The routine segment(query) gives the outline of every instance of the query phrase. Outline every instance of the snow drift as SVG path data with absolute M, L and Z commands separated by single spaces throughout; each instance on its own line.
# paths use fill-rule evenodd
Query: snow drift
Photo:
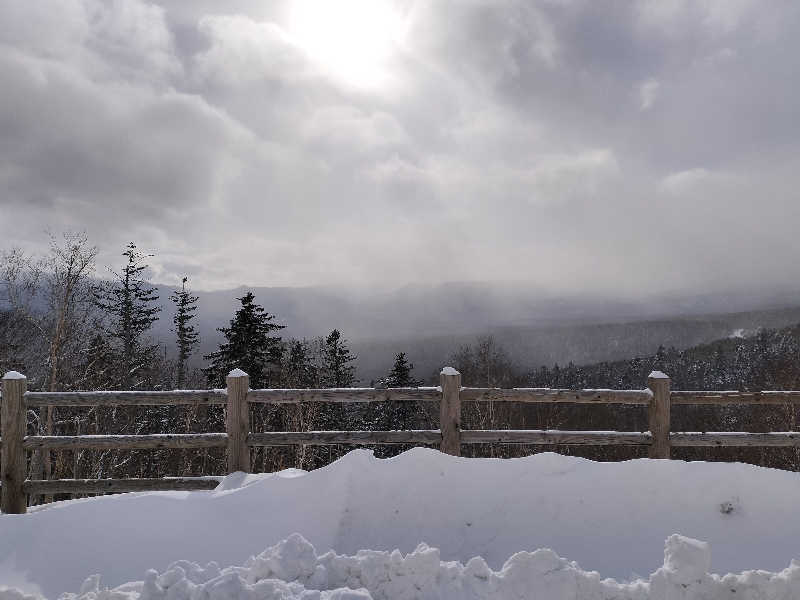
M 605 464 L 547 453 L 519 459 L 471 459 L 450 457 L 431 450 L 415 449 L 390 460 L 379 460 L 367 451 L 354 451 L 328 467 L 307 473 L 295 470 L 265 475 L 232 474 L 213 492 L 161 492 L 130 494 L 64 502 L 36 509 L 27 515 L 0 516 L 0 583 L 20 590 L 2 592 L 1 600 L 20 599 L 23 592 L 55 598 L 61 593 L 83 591 L 83 600 L 319 598 L 589 598 L 742 598 L 747 589 L 769 599 L 800 597 L 800 566 L 788 563 L 800 554 L 800 521 L 796 517 L 800 485 L 799 474 L 736 464 L 641 460 Z M 774 571 L 711 576 L 711 568 L 718 573 L 763 569 Z M 92 572 L 103 576 L 84 582 Z M 115 593 L 99 591 L 121 586 Z
M 779 573 L 753 572 L 721 577 L 707 573 L 710 557 L 708 544 L 673 534 L 667 541 L 663 565 L 645 581 L 626 583 L 601 578 L 597 572 L 588 572 L 546 549 L 516 553 L 497 571 L 493 571 L 481 557 L 475 557 L 465 565 L 459 562 L 441 562 L 438 550 L 422 544 L 413 552 L 404 556 L 398 551 L 360 551 L 356 556 L 344 556 L 329 552 L 319 557 L 312 545 L 298 534 L 293 535 L 238 567 L 221 570 L 214 562 L 205 567 L 185 561 L 176 562 L 161 573 L 150 569 L 142 581 L 128 583 L 111 590 L 103 587 L 99 576 L 88 577 L 78 594 L 65 594 L 61 600 L 410 600 L 510 600 L 523 598 L 550 600 L 721 600 L 731 598 L 786 600 L 800 597 L 800 562 Z M 25 600 L 17 592 L 0 592 L 0 600 Z

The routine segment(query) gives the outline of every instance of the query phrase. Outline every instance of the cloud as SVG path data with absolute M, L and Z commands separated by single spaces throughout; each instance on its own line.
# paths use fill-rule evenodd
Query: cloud
M 194 57 L 194 75 L 200 82 L 225 88 L 236 88 L 263 81 L 289 81 L 301 78 L 308 67 L 299 49 L 293 46 L 286 32 L 274 23 L 256 21 L 243 15 L 205 16 L 198 21 L 198 31 L 209 39 L 210 47 Z
M 660 184 L 660 188 L 664 191 L 669 193 L 678 194 L 694 188 L 714 177 L 709 171 L 703 168 L 694 168 L 670 174 L 663 178 Z
M 381 77 L 373 85 L 353 86 L 291 32 L 289 0 L 274 3 L 66 0 L 34 3 L 0 1 L 0 208 L 3 245 L 45 246 L 44 227 L 83 229 L 105 250 L 100 263 L 115 264 L 122 245 L 131 239 L 157 254 L 153 266 L 161 281 L 178 281 L 186 271 L 199 287 L 366 282 L 401 284 L 413 280 L 521 278 L 557 290 L 604 289 L 629 293 L 686 287 L 721 287 L 741 277 L 767 285 L 800 275 L 792 258 L 800 249 L 791 218 L 799 204 L 800 102 L 796 73 L 800 67 L 800 6 L 788 3 L 766 10 L 757 2 L 719 0 L 615 3 L 462 0 L 447 2 L 387 0 L 403 33 L 380 58 Z
M 640 102 L 640 110 L 645 111 L 651 108 L 656 101 L 660 83 L 656 80 L 651 78 L 641 83 L 638 87 Z

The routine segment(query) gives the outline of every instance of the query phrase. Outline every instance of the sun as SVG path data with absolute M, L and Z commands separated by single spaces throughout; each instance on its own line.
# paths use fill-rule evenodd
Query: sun
M 295 0 L 291 6 L 287 25 L 288 33 L 292 40 L 328 73 L 352 85 L 364 87 L 378 86 L 387 78 L 387 62 L 396 51 L 401 41 L 404 22 L 401 14 L 388 2 L 380 0 Z

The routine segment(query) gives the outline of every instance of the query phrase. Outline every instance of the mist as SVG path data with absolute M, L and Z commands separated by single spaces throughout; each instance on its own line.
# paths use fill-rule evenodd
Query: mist
M 470 282 L 435 285 L 411 285 L 379 291 L 350 287 L 262 288 L 240 288 L 211 292 L 198 292 L 197 326 L 202 341 L 192 363 L 203 367 L 202 355 L 212 352 L 223 339 L 217 328 L 227 326 L 239 304 L 237 298 L 252 290 L 258 302 L 286 328 L 279 332 L 283 338 L 313 339 L 339 328 L 357 356 L 357 375 L 364 385 L 387 374 L 397 352 L 406 352 L 416 367 L 417 376 L 433 382 L 434 376 L 461 346 L 472 344 L 490 334 L 507 353 L 521 372 L 528 372 L 544 365 L 575 363 L 580 364 L 645 355 L 655 352 L 659 346 L 684 348 L 737 334 L 746 336 L 764 327 L 781 327 L 800 321 L 800 291 L 766 292 L 760 288 L 717 294 L 629 299 L 585 296 L 556 296 L 523 284 Z M 163 308 L 161 319 L 154 324 L 153 335 L 170 355 L 175 352 L 171 318 L 174 309 L 167 300 L 172 288 L 158 285 Z

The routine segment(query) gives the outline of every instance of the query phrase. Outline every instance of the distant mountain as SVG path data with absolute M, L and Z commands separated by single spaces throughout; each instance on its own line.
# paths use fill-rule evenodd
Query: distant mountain
M 583 363 L 624 358 L 651 353 L 661 345 L 682 348 L 764 327 L 779 327 L 800 321 L 800 295 L 790 290 L 781 292 L 757 290 L 710 294 L 622 300 L 586 295 L 564 297 L 519 284 L 474 282 L 431 285 L 413 284 L 394 289 L 378 289 L 361 287 L 245 288 L 199 293 L 197 325 L 203 341 L 194 361 L 201 362 L 200 356 L 216 348 L 220 338 L 216 328 L 227 325 L 238 305 L 236 298 L 252 289 L 257 301 L 287 326 L 282 335 L 313 338 L 338 327 L 350 341 L 358 359 L 359 376 L 365 384 L 389 370 L 394 353 L 404 351 L 415 364 L 417 377 L 426 378 L 439 369 L 454 350 L 481 335 L 492 334 L 522 369 L 557 363 Z M 164 312 L 152 332 L 172 352 L 170 287 L 159 286 Z

